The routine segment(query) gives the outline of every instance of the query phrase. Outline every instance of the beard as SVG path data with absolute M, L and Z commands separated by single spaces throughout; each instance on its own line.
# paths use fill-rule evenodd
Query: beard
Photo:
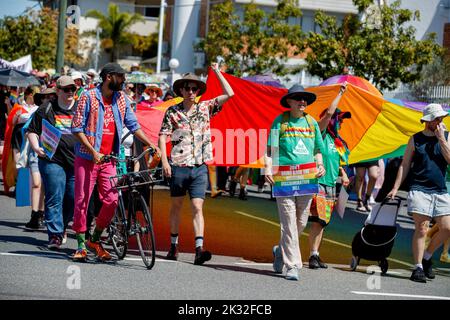
M 108 84 L 108 88 L 113 91 L 121 91 L 123 86 L 123 83 L 115 82 L 111 82 Z

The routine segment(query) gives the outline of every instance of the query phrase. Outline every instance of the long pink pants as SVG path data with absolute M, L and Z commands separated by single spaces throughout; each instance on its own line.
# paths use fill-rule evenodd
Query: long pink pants
M 116 175 L 116 169 L 115 164 L 111 163 L 97 164 L 89 160 L 84 159 L 76 156 L 74 165 L 75 175 L 75 205 L 72 229 L 77 233 L 83 233 L 87 231 L 86 219 L 89 202 L 95 183 L 97 184 L 100 199 L 103 204 L 96 221 L 96 225 L 98 229 L 104 229 L 109 225 L 114 215 L 118 200 L 118 195 L 117 190 L 112 188 L 109 177 Z

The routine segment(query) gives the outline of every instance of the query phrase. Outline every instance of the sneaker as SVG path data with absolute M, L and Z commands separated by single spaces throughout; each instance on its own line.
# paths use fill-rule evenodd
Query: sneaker
M 85 249 L 79 249 L 81 248 L 77 249 L 75 253 L 73 254 L 72 259 L 73 261 L 78 262 L 86 262 L 87 260 L 87 250 Z
M 195 256 L 194 265 L 201 265 L 205 262 L 210 260 L 212 256 L 210 252 L 205 250 L 200 246 L 196 248 L 196 252 Z
M 419 268 L 416 268 L 412 273 L 410 280 L 417 282 L 426 283 L 426 277 L 424 272 L 423 269 Z
M 286 273 L 286 279 L 288 280 L 292 280 L 297 281 L 299 278 L 298 273 L 298 269 L 297 267 L 288 268 L 288 269 Z
M 171 246 L 168 253 L 167 252 L 166 259 L 168 260 L 172 260 L 176 261 L 178 258 L 178 245 L 176 244 L 171 244 Z
M 59 236 L 53 235 L 50 239 L 48 244 L 48 248 L 53 250 L 57 250 L 60 249 L 61 244 L 61 240 Z
M 323 268 L 325 269 L 329 267 L 324 263 L 323 262 L 318 255 L 312 255 L 309 259 L 309 268 L 312 269 L 316 269 Z
M 423 270 L 425 275 L 428 279 L 434 279 L 435 277 L 435 275 L 432 269 L 432 260 L 430 259 L 428 260 L 422 259 Z
M 62 244 L 66 244 L 67 242 L 67 231 L 64 231 L 62 240 Z
M 446 263 L 450 263 L 450 258 L 448 254 L 449 253 L 442 253 L 440 257 L 440 261 Z
M 244 189 L 240 189 L 239 199 L 241 200 L 245 200 L 244 201 L 248 200 L 246 194 L 246 190 Z
M 25 224 L 25 229 L 29 231 L 36 231 L 45 229 L 43 227 L 42 221 L 41 221 L 39 212 L 33 211 L 32 211 L 30 220 L 29 222 Z
M 103 261 L 106 261 L 111 260 L 111 255 L 105 250 L 100 242 L 93 242 L 90 240 L 89 239 L 86 243 L 86 245 L 87 249 L 95 253 L 98 258 Z
M 216 198 L 222 195 L 224 191 L 222 190 L 212 190 L 211 193 L 211 198 Z
M 281 274 L 283 270 L 283 265 L 284 265 L 281 251 L 278 245 L 277 245 L 273 247 L 273 253 L 274 259 L 273 266 L 273 270 L 277 273 Z

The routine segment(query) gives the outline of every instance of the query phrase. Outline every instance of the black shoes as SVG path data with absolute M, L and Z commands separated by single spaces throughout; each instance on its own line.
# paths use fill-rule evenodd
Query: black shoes
M 234 197 L 236 191 L 237 183 L 236 181 L 232 180 L 231 179 L 229 186 L 229 191 L 230 197 Z
M 309 259 L 309 268 L 312 269 L 316 269 L 323 268 L 325 269 L 329 267 L 322 261 L 318 255 L 312 255 Z
M 201 265 L 205 262 L 210 260 L 212 256 L 210 252 L 205 250 L 200 246 L 198 247 L 197 247 L 195 251 L 196 251 L 195 256 L 194 265 Z
M 169 260 L 175 260 L 175 262 L 178 258 L 178 245 L 176 244 L 171 244 L 171 246 L 167 255 L 166 254 L 166 259 Z
M 425 275 L 428 279 L 434 279 L 435 277 L 435 275 L 432 269 L 432 261 L 431 259 L 429 260 L 422 259 L 423 271 Z
M 34 231 L 43 230 L 44 228 L 44 222 L 43 224 L 44 215 L 42 211 L 32 211 L 30 220 L 29 222 L 25 224 L 25 229 L 29 231 Z
M 415 282 L 426 283 L 426 277 L 424 272 L 423 269 L 419 268 L 416 268 L 412 273 L 410 280 L 414 281 Z
M 240 200 L 244 200 L 244 201 L 248 200 L 246 194 L 245 189 L 241 188 L 240 191 L 239 198 Z

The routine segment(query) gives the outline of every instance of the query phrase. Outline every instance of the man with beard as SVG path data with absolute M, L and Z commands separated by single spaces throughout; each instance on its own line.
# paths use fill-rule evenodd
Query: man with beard
M 111 187 L 109 177 L 116 175 L 116 166 L 114 162 L 102 163 L 103 156 L 113 153 L 119 154 L 120 139 L 124 125 L 142 142 L 160 153 L 159 149 L 152 143 L 141 129 L 122 88 L 125 78 L 125 70 L 116 63 L 108 63 L 103 68 L 100 74 L 102 82 L 99 86 L 84 93 L 79 100 L 72 124 L 72 132 L 79 141 L 75 148 L 75 204 L 73 229 L 77 235 L 78 248 L 72 258 L 76 261 L 86 261 L 87 249 L 94 252 L 100 260 L 106 261 L 111 259 L 110 255 L 102 246 L 99 240 L 103 231 L 110 223 L 118 203 L 118 195 L 116 190 Z M 96 227 L 91 238 L 86 243 L 85 234 L 87 229 L 86 216 L 89 201 L 93 188 L 96 183 L 103 204 L 96 221 Z

